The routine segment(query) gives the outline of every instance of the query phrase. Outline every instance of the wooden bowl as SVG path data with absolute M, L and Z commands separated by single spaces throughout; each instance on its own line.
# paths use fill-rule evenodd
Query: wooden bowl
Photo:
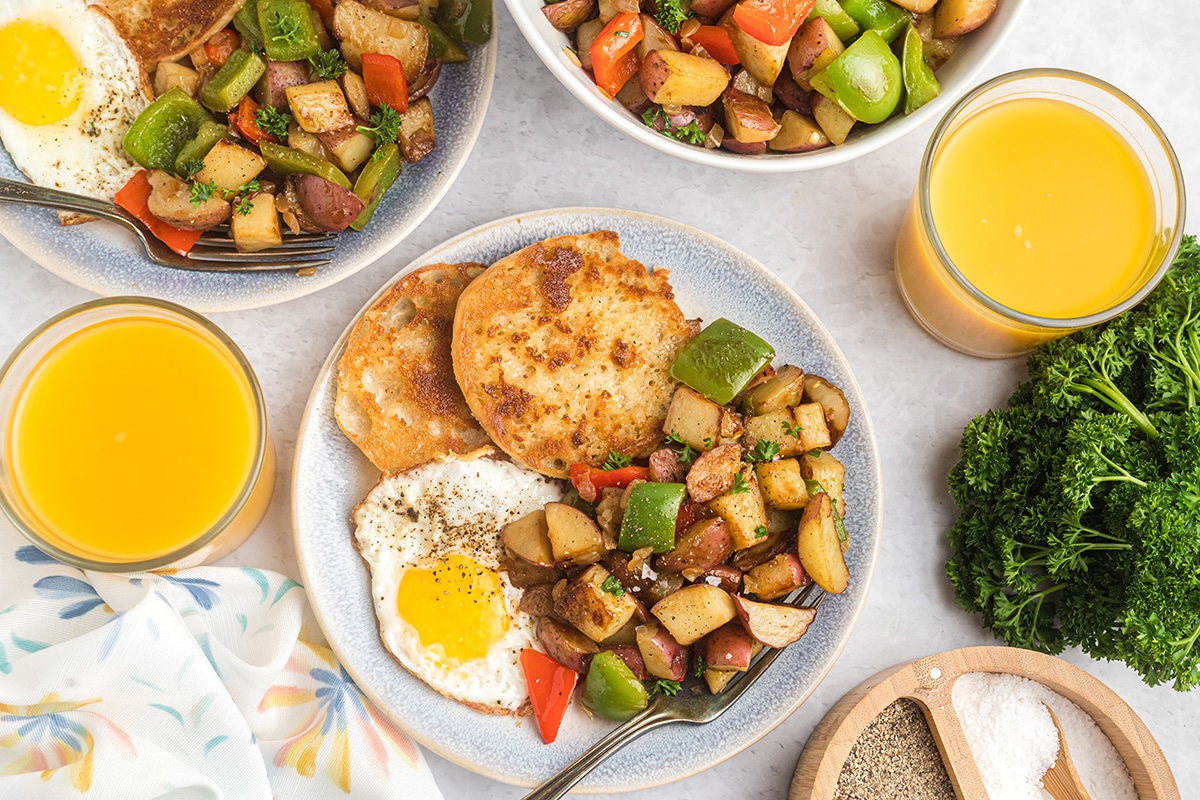
M 975 800 L 988 797 L 951 700 L 952 687 L 960 675 L 973 672 L 1010 673 L 1036 681 L 1069 699 L 1090 715 L 1117 750 L 1134 782 L 1140 800 L 1180 800 L 1180 793 L 1164 755 L 1140 717 L 1113 691 L 1086 672 L 1058 658 L 1014 647 L 986 646 L 952 650 L 892 667 L 870 678 L 846 694 L 822 719 L 805 745 L 792 780 L 788 800 L 832 800 L 836 794 L 839 775 L 850 752 L 864 730 L 886 708 L 901 697 L 916 702 L 925 715 L 958 798 Z

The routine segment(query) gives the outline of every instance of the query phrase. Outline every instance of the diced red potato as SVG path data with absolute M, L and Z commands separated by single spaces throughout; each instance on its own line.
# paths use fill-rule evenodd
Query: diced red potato
M 590 47 L 603 29 L 605 22 L 598 18 L 583 23 L 577 28 L 576 35 L 577 54 L 583 68 L 590 72 L 593 68 L 590 55 Z
M 754 640 L 741 623 L 733 621 L 707 634 L 696 646 L 697 651 L 704 659 L 706 664 L 714 669 L 744 671 L 749 668 L 752 658 Z
M 749 465 L 745 465 L 742 470 L 745 491 L 736 492 L 730 491 L 715 498 L 708 503 L 709 508 L 725 521 L 735 549 L 739 550 L 753 546 L 761 541 L 761 529 L 768 526 L 768 518 L 754 471 Z
M 620 104 L 632 113 L 640 115 L 654 104 L 646 95 L 640 83 L 635 80 L 628 80 L 615 97 Z
M 833 144 L 840 145 L 845 142 L 856 121 L 833 101 L 823 95 L 815 94 L 812 98 L 812 112 L 815 120 Z
M 946 38 L 963 35 L 976 29 L 990 18 L 997 5 L 997 0 L 940 0 L 935 10 L 934 35 L 938 38 Z
M 637 627 L 636 631 L 637 643 L 646 671 L 654 677 L 666 680 L 683 681 L 687 676 L 689 657 L 688 648 L 677 642 L 665 628 L 655 623 L 648 623 Z
M 746 593 L 753 594 L 760 600 L 767 601 L 785 596 L 802 587 L 808 585 L 811 581 L 798 558 L 790 553 L 780 553 L 770 560 L 751 569 L 744 575 L 744 589 Z
M 695 570 L 701 573 L 727 560 L 733 552 L 732 543 L 725 522 L 718 517 L 696 521 L 680 535 L 676 537 L 676 545 L 674 549 L 659 556 L 655 564 L 659 570 L 682 573 L 686 570 Z
M 707 686 L 712 694 L 719 694 L 733 678 L 740 674 L 737 670 L 719 670 L 710 668 L 705 670 L 703 677 Z
M 603 641 L 599 643 L 602 649 L 606 648 L 613 645 L 636 645 L 636 628 L 646 621 L 645 616 L 646 613 L 644 607 L 640 606 L 641 617 L 637 611 L 629 622 L 614 634 Z
M 686 465 L 681 462 L 676 452 L 670 448 L 662 448 L 653 452 L 649 458 L 649 477 L 652 482 L 669 483 L 676 483 L 683 482 L 687 471 Z
M 768 141 L 778 134 L 780 129 L 771 112 L 770 106 L 757 97 L 730 88 L 725 90 L 722 101 L 726 121 L 725 128 L 729 135 L 740 143 L 751 144 Z
M 832 505 L 828 493 L 822 492 L 815 495 L 807 506 L 799 524 L 797 539 L 798 556 L 805 570 L 820 587 L 831 594 L 839 594 L 848 587 L 849 577 L 833 516 Z
M 741 142 L 730 136 L 726 136 L 722 142 L 722 147 L 734 153 L 746 155 L 761 155 L 767 151 L 767 142 L 763 141 L 748 143 Z
M 675 37 L 659 25 L 654 16 L 644 13 L 640 15 L 643 28 L 643 39 L 637 44 L 637 51 L 640 59 L 644 61 L 651 52 L 661 50 L 677 51 L 680 49 Z
M 230 203 L 215 193 L 199 205 L 191 203 L 191 185 L 163 171 L 153 169 L 148 177 L 152 190 L 148 198 L 148 209 L 155 217 L 183 230 L 207 230 L 229 220 L 231 213 Z
M 742 65 L 758 83 L 767 86 L 772 86 L 785 65 L 790 44 L 770 45 L 765 43 L 741 29 L 732 13 L 727 12 L 723 18 L 721 23 L 725 28 Z
M 586 673 L 590 664 L 592 656 L 599 651 L 598 645 L 568 624 L 549 617 L 543 617 L 538 621 L 537 632 L 538 641 L 546 652 L 560 664 L 581 673 Z
M 566 589 L 555 601 L 554 611 L 556 615 L 566 620 L 595 642 L 602 642 L 616 633 L 629 622 L 637 610 L 636 600 L 627 592 L 620 594 L 610 593 L 602 587 L 611 574 L 600 565 L 594 564 L 568 582 Z
M 732 443 L 720 445 L 707 452 L 701 454 L 694 462 L 686 477 L 688 493 L 692 500 L 698 503 L 704 503 L 728 491 L 733 485 L 741 464 L 741 445 Z
M 819 403 L 802 403 L 793 409 L 795 423 L 799 429 L 799 443 L 803 451 L 809 451 L 827 448 L 832 446 L 832 438 L 826 422 L 824 411 Z
M 639 0 L 600 0 L 598 7 L 598 15 L 600 20 L 605 24 L 612 20 L 618 13 L 637 13 L 641 10 Z
M 791 42 L 787 55 L 788 70 L 797 84 L 803 89 L 811 90 L 810 78 L 817 73 L 823 70 L 845 49 L 840 39 L 827 21 L 819 16 L 814 16 L 803 25 Z
M 269 106 L 279 109 L 289 106 L 286 91 L 289 87 L 304 85 L 309 82 L 308 73 L 303 62 L 266 61 L 266 72 L 256 86 L 256 98 L 260 106 Z
M 719 63 L 711 59 L 677 51 L 665 50 L 651 50 L 640 64 L 638 75 L 640 84 L 647 97 L 658 104 L 706 106 L 716 101 L 729 83 L 729 74 Z
M 417 78 L 409 87 L 409 100 L 410 104 L 414 103 L 429 94 L 440 76 L 442 67 L 442 59 L 431 57 L 427 58 L 426 64 Z
M 717 19 L 733 4 L 734 0 L 694 0 L 691 4 L 691 11 L 697 16 L 704 19 Z
M 401 115 L 398 142 L 405 161 L 414 164 L 434 149 L 436 142 L 433 113 L 429 98 L 422 98 L 410 103 L 408 110 Z
M 849 425 L 850 409 L 849 404 L 843 392 L 833 383 L 818 375 L 805 374 L 803 382 L 804 399 L 810 402 L 818 403 L 822 408 L 832 445 L 836 445 Z
M 553 584 L 545 583 L 527 587 L 523 593 L 518 606 L 519 610 L 536 617 L 547 617 L 553 615 L 554 600 L 553 595 Z
M 679 574 L 665 571 L 655 571 L 648 566 L 644 569 L 640 567 L 635 571 L 630 569 L 630 555 L 618 550 L 612 550 L 605 556 L 603 563 L 622 585 L 629 592 L 636 598 L 652 605 L 683 586 L 684 580 Z
M 654 605 L 651 612 L 679 643 L 685 645 L 691 644 L 735 617 L 736 611 L 731 596 L 721 589 L 705 584 L 694 584 L 680 589 L 664 598 Z
M 315 224 L 327 231 L 341 231 L 348 227 L 358 216 L 365 206 L 364 202 L 352 192 L 319 176 L 306 174 L 295 176 L 295 189 L 297 198 L 301 206 Z
M 732 566 L 744 572 L 752 569 L 771 560 L 777 555 L 786 551 L 791 542 L 789 533 L 781 530 L 773 531 L 769 530 L 768 535 L 751 546 L 736 552 L 729 561 Z
M 501 533 L 502 542 L 507 549 L 530 564 L 545 567 L 554 567 L 556 562 L 548 533 L 547 516 L 544 509 L 538 509 L 505 525 Z
M 556 567 L 547 567 L 531 564 L 506 547 L 504 567 L 514 587 L 523 588 L 535 587 L 543 584 L 552 585 L 564 577 L 562 570 Z
M 742 571 L 735 567 L 727 564 L 722 564 L 713 567 L 697 578 L 697 582 L 716 586 L 729 593 L 734 594 L 740 591 L 743 576 Z
M 832 142 L 816 122 L 808 116 L 790 110 L 785 110 L 780 120 L 780 133 L 768 143 L 768 148 L 775 152 L 792 153 L 807 152 L 829 146 Z
M 803 636 L 816 616 L 816 609 L 808 608 L 799 608 L 788 605 L 757 602 L 738 596 L 734 600 L 744 630 L 755 640 L 767 647 L 782 648 L 792 644 Z
M 649 676 L 638 647 L 630 644 L 617 644 L 601 646 L 601 651 L 612 652 L 622 659 L 638 680 L 647 680 Z
M 604 556 L 606 550 L 602 532 L 599 526 L 583 511 L 562 503 L 552 502 L 545 506 L 547 533 L 555 563 L 564 566 L 579 566 L 594 563 Z
M 811 94 L 802 89 L 791 76 L 788 70 L 784 70 L 772 88 L 775 98 L 779 100 L 785 108 L 805 116 L 811 116 Z
M 596 7 L 596 0 L 563 0 L 542 7 L 542 12 L 553 27 L 558 30 L 566 32 L 574 30 L 581 24 L 591 17 Z
M 848 514 L 844 498 L 844 479 L 845 467 L 839 460 L 826 451 L 815 451 L 810 453 L 806 453 L 799 459 L 801 472 L 804 479 L 819 484 L 822 489 L 829 494 L 834 509 L 844 518 Z M 847 543 L 843 543 L 843 553 L 847 548 Z

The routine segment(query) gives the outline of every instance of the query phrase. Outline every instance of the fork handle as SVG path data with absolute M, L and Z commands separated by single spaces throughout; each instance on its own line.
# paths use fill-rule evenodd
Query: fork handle
M 113 203 L 53 188 L 0 178 L 0 202 L 5 202 L 24 205 L 32 205 L 79 213 L 102 218 L 121 224 L 136 231 L 136 227 L 125 211 Z
M 556 800 L 564 795 L 593 769 L 615 752 L 647 731 L 676 720 L 664 711 L 652 706 L 611 731 L 553 777 L 525 796 L 524 800 Z

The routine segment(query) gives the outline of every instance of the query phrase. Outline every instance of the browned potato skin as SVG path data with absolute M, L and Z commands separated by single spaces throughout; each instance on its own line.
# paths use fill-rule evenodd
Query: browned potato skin
M 804 570 L 798 558 L 790 553 L 780 553 L 770 560 L 750 570 L 744 577 L 744 589 L 746 593 L 753 594 L 761 600 L 767 601 L 785 596 L 795 590 L 809 584 L 811 580 Z
M 568 582 L 565 592 L 556 600 L 554 609 L 556 614 L 570 623 L 595 642 L 603 642 L 627 624 L 637 610 L 637 603 L 628 592 L 620 596 L 608 593 L 601 588 L 605 580 L 610 577 L 610 573 L 600 565 L 593 565 Z
M 504 567 L 513 585 L 518 588 L 526 588 L 543 584 L 553 584 L 562 579 L 564 574 L 562 570 L 555 567 L 547 567 L 531 564 L 507 548 L 505 554 Z
M 689 570 L 706 571 L 727 560 L 733 552 L 732 544 L 725 522 L 718 518 L 696 521 L 677 537 L 675 549 L 659 556 L 656 562 L 657 569 L 671 572 L 682 572 Z
M 691 9 L 693 13 L 702 18 L 711 19 L 717 19 L 733 4 L 734 0 L 694 0 L 691 4 Z
M 545 583 L 528 587 L 522 594 L 519 604 L 519 610 L 536 617 L 544 617 L 553 616 L 554 599 L 553 594 L 553 584 Z
M 560 503 L 548 503 L 545 507 L 548 538 L 550 542 L 555 563 L 561 566 L 580 566 L 594 563 L 604 556 L 606 549 L 602 532 L 598 525 L 582 511 L 571 506 Z
M 507 550 L 532 565 L 544 567 L 555 567 L 555 560 L 549 537 L 545 509 L 538 509 L 522 517 L 509 523 L 502 529 L 501 538 Z
M 743 393 L 740 405 L 743 412 L 752 415 L 760 415 L 785 409 L 800 402 L 803 395 L 803 381 L 805 373 L 800 367 L 789 365 Z
M 542 7 L 542 12 L 553 27 L 557 30 L 567 32 L 572 31 L 592 16 L 596 6 L 596 0 L 563 0 Z
M 606 651 L 614 653 L 624 661 L 638 680 L 647 680 L 649 676 L 639 649 L 636 645 L 626 644 L 614 644 L 601 647 L 602 652 Z
M 697 582 L 707 583 L 711 585 L 715 585 L 730 594 L 734 594 L 740 591 L 743 576 L 741 570 L 728 564 L 720 564 L 709 569 L 698 578 Z M 712 583 L 709 579 L 716 579 L 716 584 Z
M 308 74 L 302 62 L 266 61 L 266 71 L 255 88 L 256 99 L 261 106 L 272 106 L 278 110 L 288 106 L 286 89 L 308 83 Z
M 315 224 L 327 231 L 343 231 L 361 213 L 365 205 L 354 193 L 319 176 L 306 174 L 295 176 L 295 189 L 297 198 L 301 206 Z
M 936 8 L 934 23 L 934 37 L 939 38 L 946 38 L 963 35 L 976 29 L 989 19 L 996 8 L 997 0 L 941 0 Z
M 628 80 L 614 98 L 632 113 L 640 115 L 654 104 L 647 97 L 639 81 L 635 80 Z
M 707 584 L 693 584 L 677 591 L 656 603 L 650 611 L 681 645 L 689 645 L 736 617 L 736 609 L 730 596 L 723 590 Z
M 678 105 L 707 106 L 716 101 L 729 83 L 729 74 L 719 63 L 712 59 L 667 49 L 651 50 L 642 61 L 638 73 L 639 82 L 647 97 L 656 103 Z
M 811 95 L 800 87 L 791 76 L 789 71 L 785 70 L 773 87 L 773 94 L 785 108 L 806 117 L 811 117 Z
M 707 502 L 715 497 L 728 491 L 733 485 L 735 476 L 740 469 L 742 452 L 740 444 L 723 444 L 701 455 L 697 458 L 686 476 L 686 484 L 689 495 L 694 502 L 701 503 Z
M 789 47 L 787 58 L 788 69 L 794 80 L 802 89 L 811 90 L 810 80 L 813 75 L 823 69 L 845 49 L 842 43 L 827 21 L 820 17 L 813 17 L 804 24 L 793 39 Z
M 760 565 L 769 561 L 787 549 L 790 537 L 782 531 L 770 531 L 767 536 L 748 548 L 737 551 L 730 560 L 730 565 L 744 572 L 749 571 Z
M 768 647 L 779 648 L 785 647 L 801 638 L 806 632 L 816 615 L 816 609 L 808 608 L 799 608 L 784 604 L 774 604 L 757 602 L 738 596 L 735 602 L 742 625 L 747 633 L 757 642 Z
M 590 47 L 604 27 L 604 22 L 597 18 L 586 22 L 580 25 L 576 32 L 577 54 L 584 69 L 589 71 L 593 69 L 590 54 Z
M 569 625 L 549 617 L 542 617 L 538 622 L 537 637 L 544 650 L 561 665 L 581 673 L 586 673 L 593 655 L 599 651 L 597 644 Z
M 417 162 L 434 149 L 436 142 L 433 113 L 430 100 L 426 97 L 410 104 L 408 109 L 401 117 L 398 142 L 405 160 L 410 163 Z
M 208 230 L 230 219 L 231 212 L 230 203 L 222 198 L 218 192 L 196 207 L 191 203 L 191 184 L 180 180 L 163 171 L 153 169 L 148 177 L 152 190 L 148 200 L 148 210 L 156 217 L 178 228 L 189 230 Z
M 834 384 L 819 375 L 804 375 L 804 400 L 818 403 L 822 408 L 831 439 L 831 446 L 836 445 L 848 427 L 850 415 L 849 404 L 843 392 Z
M 814 120 L 807 116 L 790 110 L 785 110 L 780 120 L 781 132 L 767 145 L 774 152 L 792 153 L 807 152 L 829 146 L 831 142 Z
M 649 458 L 649 474 L 651 482 L 674 483 L 683 482 L 687 471 L 687 467 L 679 459 L 675 451 L 670 448 L 662 448 L 652 453 Z
M 666 629 L 654 623 L 637 626 L 636 635 L 637 643 L 646 671 L 654 677 L 666 680 L 683 681 L 687 676 L 689 657 L 689 649 L 678 643 Z
M 749 668 L 753 655 L 754 640 L 740 622 L 733 621 L 708 634 L 696 645 L 697 651 L 711 668 L 722 670 L 744 671 Z
M 612 550 L 605 556 L 603 563 L 625 588 L 629 592 L 638 599 L 648 604 L 654 604 L 683 586 L 684 580 L 679 574 L 665 571 L 658 571 L 655 578 L 643 578 L 640 573 L 635 573 L 629 569 L 630 555 L 618 550 Z
M 802 566 L 816 584 L 830 594 L 840 594 L 848 587 L 849 577 L 832 514 L 832 505 L 828 494 L 823 492 L 815 495 L 807 507 L 800 522 L 797 537 L 797 550 Z
M 778 134 L 780 127 L 776 122 L 768 105 L 760 99 L 729 87 L 721 98 L 725 115 L 727 133 L 739 142 L 751 144 L 768 141 Z
M 764 141 L 748 143 L 739 141 L 728 135 L 722 140 L 722 147 L 734 153 L 746 155 L 759 155 L 767 152 L 767 143 Z

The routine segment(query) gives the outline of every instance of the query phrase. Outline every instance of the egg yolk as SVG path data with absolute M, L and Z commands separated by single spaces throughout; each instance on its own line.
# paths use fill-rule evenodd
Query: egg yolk
M 397 597 L 397 608 L 401 617 L 417 631 L 423 647 L 440 644 L 446 657 L 460 661 L 466 661 L 483 658 L 495 642 L 502 638 L 510 625 L 500 577 L 493 571 L 464 556 L 452 555 L 431 568 L 407 569 L 400 582 Z
M 46 125 L 60 121 L 70 115 L 79 104 L 83 86 L 83 71 L 74 51 L 59 32 L 48 25 L 26 20 L 17 20 L 0 28 L 0 107 L 19 122 L 30 125 Z

